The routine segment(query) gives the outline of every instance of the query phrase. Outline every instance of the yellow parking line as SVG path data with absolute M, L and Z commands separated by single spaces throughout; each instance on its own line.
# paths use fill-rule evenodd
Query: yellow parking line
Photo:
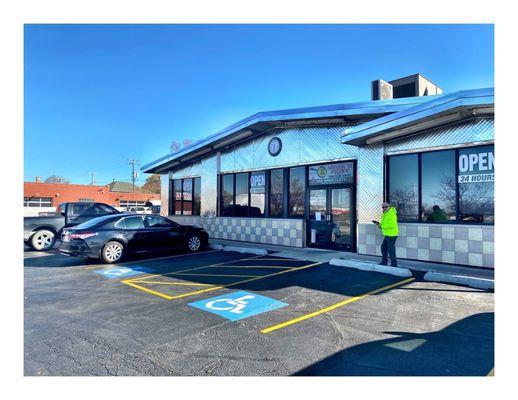
M 140 277 L 136 279 L 141 280 L 159 276 L 168 276 L 172 274 L 190 271 L 204 269 L 204 268 L 215 267 L 226 263 L 231 262 L 243 261 L 257 258 L 258 256 L 252 256 L 254 257 L 250 257 L 242 259 L 232 261 L 222 262 L 214 264 L 192 268 L 190 268 L 173 272 L 162 274 L 152 274 L 144 277 Z
M 135 283 L 135 282 L 140 283 L 153 284 L 162 285 L 169 285 L 190 286 L 204 286 L 211 287 L 216 286 L 212 284 L 208 284 L 189 282 L 172 282 L 152 281 L 145 281 L 141 282 L 137 280 L 133 280 L 130 282 Z
M 168 300 L 171 300 L 173 297 L 167 295 L 147 288 L 134 283 L 129 280 L 120 281 L 125 284 L 148 293 L 155 295 Z
M 343 306 L 359 300 L 368 296 L 400 286 L 415 280 L 415 278 L 409 278 L 399 282 L 373 290 L 358 296 L 353 297 L 343 301 L 330 306 L 294 319 L 286 321 L 282 323 L 262 329 L 260 332 L 265 334 L 297 323 L 317 316 L 328 312 Z
M 206 292 L 211 291 L 217 290 L 249 282 L 274 276 L 295 271 L 296 270 L 300 270 L 313 267 L 322 264 L 322 262 L 318 262 L 303 266 L 290 269 L 266 275 L 244 280 L 228 284 L 218 286 L 211 288 L 205 289 L 198 291 L 190 292 L 178 295 L 172 297 L 172 299 L 176 299 L 194 295 Z
M 173 274 L 170 274 L 176 276 L 176 275 L 185 276 L 206 276 L 225 277 L 260 277 L 262 276 L 254 275 L 242 275 L 222 274 L 199 274 L 181 273 L 177 273 Z
M 173 296 L 165 295 L 165 294 L 148 289 L 134 283 L 132 283 L 136 281 L 145 283 L 148 281 L 132 280 L 132 279 L 121 281 L 121 282 L 133 287 L 169 300 L 177 299 L 185 297 L 191 296 L 232 286 L 270 277 L 313 267 L 322 264 L 322 262 L 318 262 L 314 263 L 281 271 L 274 273 L 256 277 L 224 285 L 216 286 L 205 289 L 190 292 Z

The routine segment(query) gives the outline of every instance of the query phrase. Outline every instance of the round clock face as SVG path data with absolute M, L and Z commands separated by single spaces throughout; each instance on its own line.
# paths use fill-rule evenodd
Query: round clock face
M 282 148 L 282 144 L 281 140 L 277 137 L 275 137 L 271 139 L 268 145 L 268 151 L 270 155 L 275 157 L 276 156 L 281 152 Z

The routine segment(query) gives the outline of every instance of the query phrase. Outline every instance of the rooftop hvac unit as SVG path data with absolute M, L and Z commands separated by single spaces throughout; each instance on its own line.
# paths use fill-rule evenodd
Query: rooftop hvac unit
M 393 86 L 389 83 L 381 79 L 377 79 L 379 80 L 372 81 L 372 100 L 385 100 L 393 98 Z

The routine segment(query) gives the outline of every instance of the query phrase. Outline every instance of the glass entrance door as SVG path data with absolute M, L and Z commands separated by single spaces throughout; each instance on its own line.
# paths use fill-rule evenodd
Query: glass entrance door
M 353 243 L 351 235 L 352 231 L 351 227 L 352 223 L 351 206 L 351 188 L 341 188 L 339 189 L 330 189 L 331 195 L 331 219 L 332 225 L 331 242 L 338 247 L 344 247 L 351 251 Z
M 354 251 L 353 206 L 352 189 L 347 187 L 340 188 L 310 189 L 309 196 L 309 241 L 309 246 L 349 251 Z

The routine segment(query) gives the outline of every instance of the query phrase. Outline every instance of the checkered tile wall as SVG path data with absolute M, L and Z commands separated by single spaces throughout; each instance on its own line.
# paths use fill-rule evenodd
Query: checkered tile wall
M 170 218 L 181 224 L 195 225 L 200 226 L 207 230 L 211 238 L 215 238 L 248 242 L 299 247 L 303 247 L 305 240 L 304 220 L 298 219 L 276 219 L 219 217 L 215 218 L 205 218 L 197 216 L 170 216 Z
M 409 224 L 399 223 L 399 235 L 396 245 L 396 257 L 425 261 L 438 262 L 479 267 L 494 268 L 494 226 L 477 226 L 434 224 Z M 379 229 L 372 224 L 358 224 L 358 254 L 381 255 L 380 246 L 383 239 Z

